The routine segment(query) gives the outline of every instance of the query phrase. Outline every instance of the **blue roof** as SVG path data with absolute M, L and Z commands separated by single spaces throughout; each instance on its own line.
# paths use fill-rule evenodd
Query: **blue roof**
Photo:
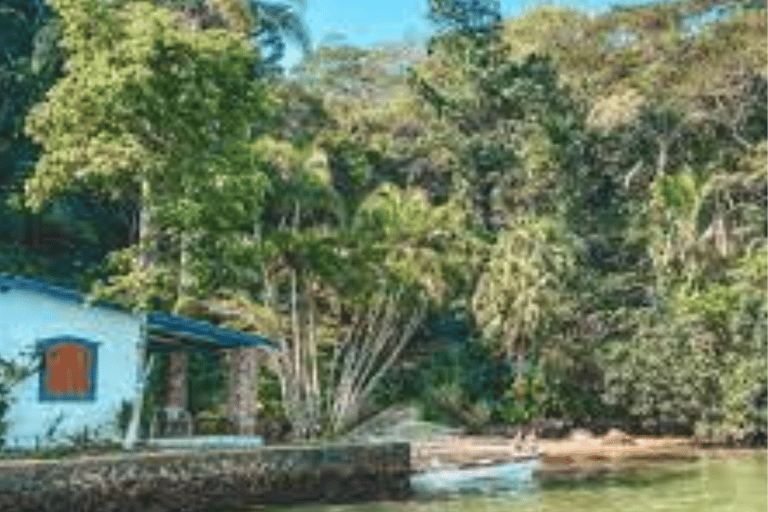
M 271 340 L 256 334 L 248 334 L 219 327 L 204 321 L 196 320 L 181 316 L 160 312 L 149 312 L 146 316 L 150 350 L 163 350 L 163 343 L 151 340 L 152 334 L 169 335 L 183 345 L 214 349 L 231 348 L 247 346 L 265 346 L 269 348 L 275 348 L 276 344 Z M 12 289 L 35 292 L 61 300 L 70 301 L 82 304 L 86 302 L 86 295 L 74 290 L 54 285 L 40 279 L 0 274 L 0 294 Z M 127 311 L 126 309 L 114 304 L 100 301 L 92 304 L 96 307 Z
M 208 344 L 212 342 L 219 348 L 230 348 L 259 345 L 270 347 L 275 347 L 275 343 L 260 335 L 243 333 L 222 328 L 206 322 L 161 312 L 150 312 L 147 316 L 147 326 L 150 331 L 157 331 L 170 334 L 176 337 L 188 340 L 196 340 L 201 343 Z

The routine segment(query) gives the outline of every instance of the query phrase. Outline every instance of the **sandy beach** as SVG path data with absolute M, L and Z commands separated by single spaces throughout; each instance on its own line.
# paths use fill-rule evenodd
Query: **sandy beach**
M 575 430 L 568 437 L 561 439 L 508 438 L 485 436 L 450 436 L 412 444 L 412 464 L 415 470 L 420 471 L 436 468 L 450 467 L 457 468 L 488 465 L 537 458 L 542 462 L 542 471 L 549 472 L 596 471 L 672 461 L 691 461 L 706 453 L 715 456 L 730 456 L 753 453 L 755 449 L 703 449 L 696 446 L 692 439 L 684 437 L 633 436 L 614 429 L 602 436 L 595 436 L 587 431 Z

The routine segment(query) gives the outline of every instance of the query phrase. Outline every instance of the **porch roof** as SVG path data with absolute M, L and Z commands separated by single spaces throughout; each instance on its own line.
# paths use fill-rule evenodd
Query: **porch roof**
M 206 322 L 161 312 L 149 312 L 147 316 L 147 347 L 149 351 L 159 352 L 172 351 L 183 349 L 190 350 L 211 350 L 233 348 L 249 346 L 258 346 L 268 349 L 276 349 L 275 342 L 256 334 L 248 334 L 223 328 Z

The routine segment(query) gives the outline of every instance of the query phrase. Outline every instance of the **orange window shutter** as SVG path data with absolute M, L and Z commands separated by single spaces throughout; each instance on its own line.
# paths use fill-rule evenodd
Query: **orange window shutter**
M 48 378 L 47 382 L 49 394 L 62 396 L 81 396 L 87 394 L 90 389 L 90 353 L 86 347 L 72 343 L 62 343 L 50 347 L 47 353 L 46 362 Z

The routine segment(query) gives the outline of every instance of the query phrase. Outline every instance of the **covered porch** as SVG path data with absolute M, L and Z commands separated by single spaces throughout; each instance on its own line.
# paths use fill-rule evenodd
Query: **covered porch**
M 245 448 L 263 444 L 263 439 L 257 435 L 257 397 L 254 383 L 268 353 L 276 349 L 276 344 L 262 336 L 234 331 L 205 322 L 165 313 L 152 312 L 145 317 L 143 367 L 140 371 L 139 384 L 123 446 L 127 450 L 140 445 L 161 448 L 183 448 L 226 447 Z M 192 352 L 224 356 L 226 363 L 226 402 L 223 415 L 204 412 L 193 415 L 190 409 L 189 390 L 189 359 Z M 141 417 L 148 378 L 154 365 L 161 356 L 167 358 L 160 396 L 160 404 L 152 409 L 148 431 L 140 432 Z M 199 435 L 214 430 L 220 435 Z

